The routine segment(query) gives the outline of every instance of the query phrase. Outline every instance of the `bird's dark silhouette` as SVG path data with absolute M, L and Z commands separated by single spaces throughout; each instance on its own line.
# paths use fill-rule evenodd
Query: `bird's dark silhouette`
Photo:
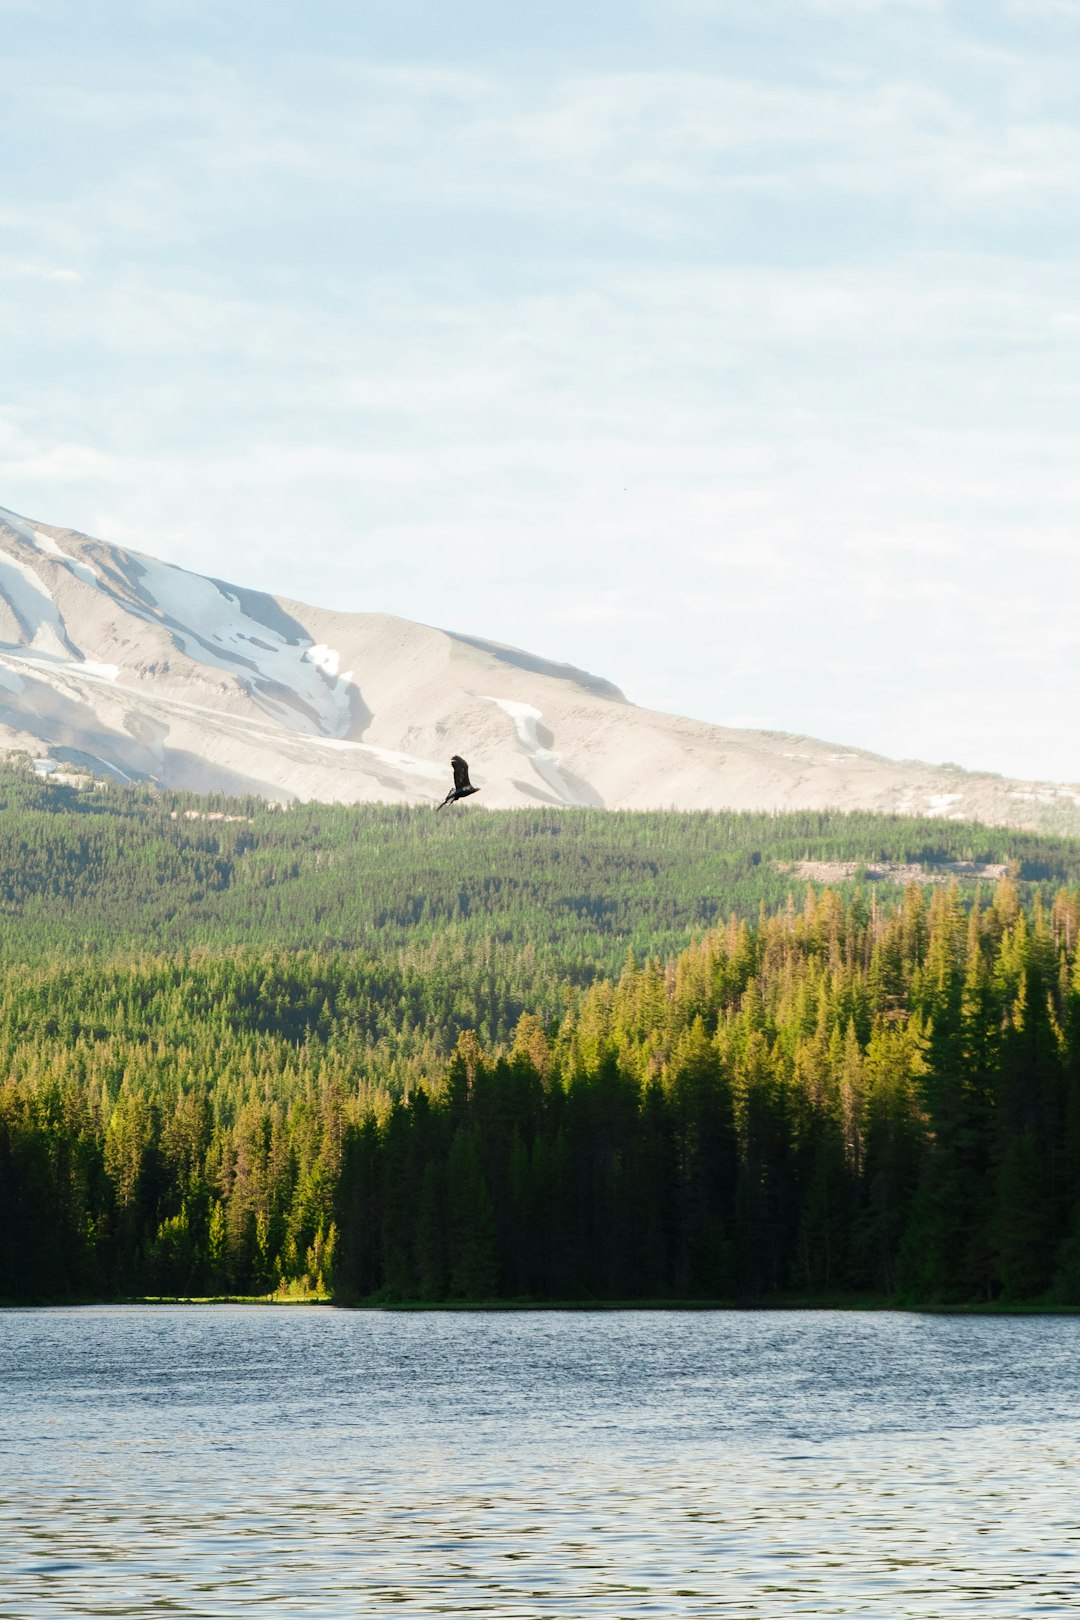
M 467 763 L 461 756 L 455 755 L 451 761 L 454 777 L 454 786 L 440 805 L 436 806 L 437 811 L 448 804 L 480 791 L 470 783 Z

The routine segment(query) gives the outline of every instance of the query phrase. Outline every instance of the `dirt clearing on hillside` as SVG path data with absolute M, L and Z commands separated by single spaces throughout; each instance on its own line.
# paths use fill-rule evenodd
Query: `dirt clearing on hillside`
M 996 882 L 1006 874 L 1006 864 L 966 862 L 922 863 L 814 861 L 807 860 L 796 862 L 776 862 L 775 869 L 798 879 L 823 883 L 836 883 L 848 881 L 861 874 L 867 881 L 886 881 L 898 884 L 968 880 Z

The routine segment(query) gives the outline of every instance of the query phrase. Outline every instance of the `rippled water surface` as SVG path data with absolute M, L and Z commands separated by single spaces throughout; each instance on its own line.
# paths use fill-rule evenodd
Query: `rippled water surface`
M 1031 1616 L 1080 1612 L 1080 1318 L 990 1319 L 819 1313 L 382 1313 L 213 1306 L 0 1311 L 0 1618 L 51 1616 L 322 1616 L 437 1614 L 500 1616 Z

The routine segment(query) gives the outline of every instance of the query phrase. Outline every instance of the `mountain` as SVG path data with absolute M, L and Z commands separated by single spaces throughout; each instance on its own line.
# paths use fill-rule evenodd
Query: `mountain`
M 484 806 L 571 805 L 617 808 L 860 808 L 1080 833 L 1080 786 L 1018 782 L 950 767 L 892 760 L 796 735 L 727 728 L 641 709 L 601 677 L 500 644 L 378 613 L 345 613 L 301 604 L 186 571 L 142 554 L 0 510 L 0 749 L 31 753 L 43 773 L 71 765 L 120 780 L 150 780 L 173 787 L 246 793 L 282 800 L 440 802 L 450 783 L 449 755 L 465 754 Z

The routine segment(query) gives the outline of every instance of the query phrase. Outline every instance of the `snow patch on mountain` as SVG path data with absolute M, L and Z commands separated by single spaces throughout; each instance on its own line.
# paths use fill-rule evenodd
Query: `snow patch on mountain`
M 8 553 L 0 554 L 0 590 L 22 625 L 30 645 L 45 656 L 67 661 L 72 651 L 67 642 L 61 617 L 53 597 L 30 565 Z
M 585 801 L 567 783 L 560 769 L 560 755 L 541 743 L 537 728 L 543 717 L 541 709 L 524 702 L 485 695 L 483 700 L 494 704 L 513 720 L 518 739 L 529 756 L 532 767 L 543 782 L 567 805 L 582 805 Z
M 448 767 L 413 755 L 367 743 L 344 739 L 324 737 L 317 739 L 318 745 L 324 748 L 355 752 L 364 755 L 401 771 L 428 779 L 441 781 L 449 776 Z
M 337 651 L 323 644 L 319 644 L 309 648 L 303 656 L 330 678 L 337 678 L 339 669 L 340 657 Z
M 70 563 L 71 559 L 62 549 L 54 538 L 41 530 L 31 530 L 31 536 L 36 548 L 46 555 L 65 563 Z
M 73 574 L 84 582 L 96 588 L 100 588 L 101 582 L 95 571 L 84 563 L 73 558 L 62 548 L 54 537 L 43 530 L 24 525 L 25 536 L 42 553 L 52 559 L 60 562 Z
M 10 510 L 0 506 L 0 519 L 27 540 L 33 543 L 34 528 L 28 521 Z
M 243 679 L 261 706 L 297 715 L 289 697 L 299 698 L 308 714 L 299 728 L 315 735 L 345 736 L 351 723 L 351 672 L 338 678 L 339 654 L 325 644 L 290 642 L 279 630 L 245 614 L 238 597 L 213 581 L 139 555 L 139 586 L 167 622 L 171 633 L 189 658 Z

